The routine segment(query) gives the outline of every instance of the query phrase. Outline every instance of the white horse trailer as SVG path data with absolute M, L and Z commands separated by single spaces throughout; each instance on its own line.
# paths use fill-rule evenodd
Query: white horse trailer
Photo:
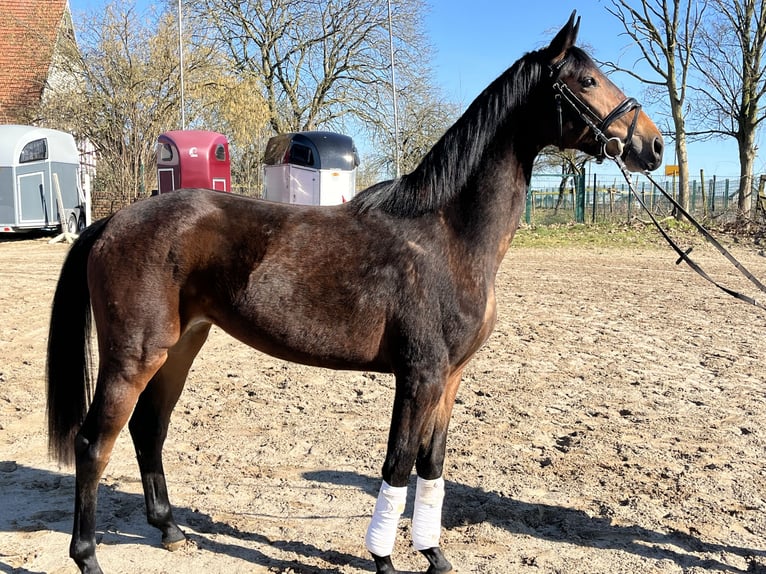
M 331 205 L 343 203 L 354 197 L 356 189 L 355 183 L 356 169 L 359 164 L 359 159 L 352 137 L 330 132 L 308 131 L 276 135 L 269 140 L 264 157 L 265 199 L 286 203 L 314 205 Z
M 14 232 L 57 229 L 61 220 L 66 227 L 65 231 L 76 233 L 90 223 L 90 202 L 83 191 L 80 179 L 80 160 L 78 148 L 72 135 L 58 130 L 20 125 L 0 125 L 0 232 Z M 58 180 L 64 212 L 60 217 L 54 181 L 54 174 Z

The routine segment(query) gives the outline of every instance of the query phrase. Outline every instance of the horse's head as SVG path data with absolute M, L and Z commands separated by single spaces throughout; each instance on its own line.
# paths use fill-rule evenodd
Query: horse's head
M 635 99 L 626 97 L 598 68 L 590 57 L 582 50 L 574 46 L 579 26 L 579 20 L 573 12 L 568 22 L 547 48 L 543 50 L 550 72 L 551 87 L 556 104 L 557 144 L 563 148 L 575 148 L 600 158 L 613 158 L 619 156 L 631 171 L 655 170 L 661 164 L 664 145 L 660 132 Z

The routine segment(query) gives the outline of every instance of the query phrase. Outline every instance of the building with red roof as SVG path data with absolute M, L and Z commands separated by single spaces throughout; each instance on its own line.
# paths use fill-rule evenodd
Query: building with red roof
M 56 59 L 60 54 L 64 41 L 75 39 L 68 0 L 3 0 L 0 12 L 0 123 L 34 123 L 34 111 L 45 96 L 46 91 L 55 86 L 56 76 Z

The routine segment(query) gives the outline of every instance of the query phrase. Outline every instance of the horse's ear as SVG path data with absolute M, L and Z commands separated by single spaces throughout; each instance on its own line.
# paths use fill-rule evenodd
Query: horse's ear
M 574 45 L 576 41 L 579 29 L 580 22 L 580 18 L 576 16 L 576 11 L 573 11 L 567 23 L 557 34 L 551 42 L 546 51 L 548 52 L 551 66 L 557 64 L 565 55 L 568 49 Z

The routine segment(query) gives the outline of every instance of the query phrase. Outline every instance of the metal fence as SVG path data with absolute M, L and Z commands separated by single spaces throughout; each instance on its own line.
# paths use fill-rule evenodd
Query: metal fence
M 591 223 L 628 221 L 640 215 L 642 209 L 638 201 L 632 195 L 622 175 L 609 175 L 593 174 L 586 180 L 585 176 L 570 176 L 565 179 L 560 175 L 534 174 L 528 192 L 525 219 L 528 224 L 545 225 L 574 222 Z M 739 177 L 714 177 L 703 180 L 698 178 L 689 179 L 690 193 L 689 212 L 697 219 L 727 222 L 736 218 Z M 655 216 L 662 217 L 673 214 L 673 206 L 644 176 L 634 176 L 634 185 L 642 200 Z M 668 194 L 677 199 L 678 193 L 678 178 L 667 176 L 654 177 Z M 754 212 L 757 206 L 758 186 L 763 177 L 756 175 L 753 179 L 752 201 Z

